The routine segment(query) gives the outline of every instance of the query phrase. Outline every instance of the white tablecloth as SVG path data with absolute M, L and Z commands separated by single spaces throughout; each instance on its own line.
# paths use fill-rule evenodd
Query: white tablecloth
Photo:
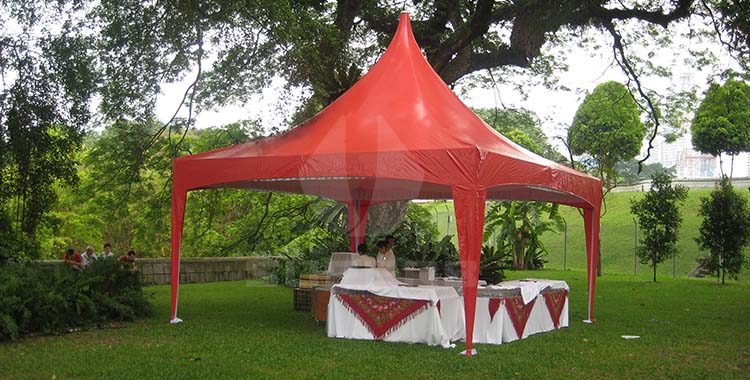
M 350 269 L 349 271 L 361 271 L 354 275 L 345 273 L 344 280 L 333 288 L 328 307 L 327 330 L 328 337 L 371 340 L 375 339 L 365 324 L 358 319 L 335 294 L 337 290 L 344 291 L 365 291 L 379 296 L 430 301 L 427 309 L 405 322 L 401 326 L 382 338 L 384 341 L 418 343 L 450 347 L 452 342 L 465 339 L 464 301 L 452 287 L 426 286 L 413 287 L 397 286 L 386 286 L 388 282 L 396 280 L 386 276 L 382 278 L 377 269 Z M 498 284 L 495 289 L 520 289 L 525 304 L 531 302 L 528 295 L 533 293 L 534 304 L 521 337 L 517 335 L 503 298 L 492 320 L 490 317 L 489 304 L 491 297 L 481 297 L 477 298 L 473 339 L 475 343 L 499 344 L 512 341 L 542 332 L 556 330 L 543 296 L 541 292 L 548 289 L 568 290 L 568 285 L 563 281 L 539 280 L 526 280 Z M 568 300 L 566 296 L 559 322 L 559 327 L 568 327 Z M 375 278 L 374 282 L 366 283 Z
M 531 300 L 535 300 L 521 337 L 518 337 L 505 305 L 506 300 L 502 300 L 497 311 L 491 321 L 489 310 L 489 302 L 490 298 L 484 297 L 477 298 L 473 342 L 478 343 L 500 344 L 504 342 L 511 342 L 535 334 L 555 330 L 555 326 L 543 296 L 541 292 L 545 290 L 569 290 L 567 283 L 563 281 L 535 279 L 505 282 L 489 288 L 494 289 L 509 289 L 520 288 L 524 304 L 528 304 Z M 568 297 L 565 297 L 564 305 L 560 316 L 558 328 L 569 327 L 568 310 Z M 533 298 L 529 299 L 529 293 L 533 294 Z
M 399 287 L 391 290 L 386 294 L 399 294 L 396 298 L 426 300 L 431 300 L 426 309 L 408 320 L 395 330 L 383 337 L 383 341 L 399 342 L 420 343 L 450 347 L 450 342 L 460 339 L 464 336 L 463 315 L 463 306 L 462 299 L 452 287 Z M 374 336 L 363 322 L 353 314 L 339 298 L 335 296 L 336 289 L 332 289 L 332 293 L 328 303 L 327 332 L 329 337 L 356 339 L 375 340 Z M 354 290 L 360 289 L 348 289 L 338 285 L 339 289 Z M 440 301 L 440 311 L 436 303 Z

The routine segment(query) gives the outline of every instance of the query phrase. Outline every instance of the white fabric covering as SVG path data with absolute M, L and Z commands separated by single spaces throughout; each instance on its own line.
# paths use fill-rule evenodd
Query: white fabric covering
M 396 342 L 423 343 L 430 345 L 439 345 L 446 348 L 450 346 L 450 337 L 443 326 L 443 322 L 434 304 L 429 304 L 426 310 L 407 321 L 399 328 L 384 337 L 383 341 Z M 373 335 L 363 323 L 352 314 L 338 298 L 332 295 L 328 306 L 327 333 L 329 337 L 355 339 L 374 340 Z M 453 336 L 458 333 L 456 331 L 452 331 Z
M 411 287 L 403 286 L 385 269 L 351 268 L 345 272 L 341 283 L 333 288 L 365 291 L 381 296 L 396 298 L 427 300 L 433 301 L 425 311 L 406 322 L 400 327 L 383 338 L 384 341 L 419 343 L 449 347 L 451 342 L 465 339 L 464 300 L 453 287 L 428 286 Z M 522 298 L 525 290 L 527 297 L 533 296 L 536 301 L 531 311 L 522 337 L 518 337 L 503 300 L 491 321 L 489 311 L 489 298 L 481 297 L 477 298 L 474 329 L 474 343 L 500 344 L 514 341 L 537 333 L 554 330 L 554 324 L 541 291 L 547 289 L 570 289 L 564 281 L 533 279 L 527 280 L 505 282 L 489 288 L 496 289 L 521 289 Z M 364 324 L 336 297 L 332 293 L 328 307 L 327 332 L 329 337 L 373 340 L 373 336 Z M 560 319 L 559 328 L 569 327 L 569 301 L 566 297 Z M 435 305 L 440 301 L 440 311 Z
M 463 301 L 454 288 L 450 287 L 428 286 L 413 287 L 406 286 L 395 278 L 391 272 L 383 268 L 351 268 L 345 271 L 341 282 L 331 289 L 334 294 L 339 289 L 366 291 L 379 296 L 404 299 L 427 300 L 431 302 L 427 309 L 406 322 L 399 328 L 384 337 L 383 341 L 421 343 L 449 347 L 452 340 L 457 340 L 463 338 Z M 364 324 L 336 297 L 332 294 L 328 306 L 327 331 L 329 337 L 372 340 L 374 337 Z M 440 312 L 436 306 L 440 301 Z
M 336 288 L 365 291 L 384 297 L 423 300 L 429 300 L 435 305 L 440 298 L 458 297 L 458 294 L 454 288 L 450 287 L 445 287 L 423 286 L 418 287 L 408 286 L 396 279 L 391 272 L 383 268 L 351 268 L 345 271 L 341 282 L 333 287 Z
M 546 289 L 562 289 L 569 290 L 569 287 L 565 281 L 534 279 L 518 281 L 509 281 L 487 288 L 500 289 L 513 289 L 520 286 L 525 305 L 529 303 L 523 295 L 526 289 L 528 297 L 530 291 L 536 292 L 535 302 L 524 330 L 522 338 L 542 332 L 556 330 L 544 298 L 539 292 Z M 519 339 L 503 300 L 490 324 L 489 298 L 478 298 L 475 317 L 474 338 L 474 343 L 481 343 L 500 344 L 514 341 Z M 566 297 L 564 306 L 561 313 L 559 327 L 569 327 L 568 297 Z

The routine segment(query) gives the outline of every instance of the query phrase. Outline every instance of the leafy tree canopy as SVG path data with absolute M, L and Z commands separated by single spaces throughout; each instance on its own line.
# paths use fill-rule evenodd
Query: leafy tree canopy
M 559 162 L 564 162 L 565 158 L 549 143 L 546 135 L 540 127 L 539 119 L 533 112 L 525 109 L 472 109 L 476 114 L 497 131 L 514 142 L 531 151 L 551 160 Z
M 693 144 L 697 151 L 717 156 L 725 153 L 733 155 L 746 151 L 750 151 L 750 86 L 742 81 L 730 79 L 722 85 L 714 83 L 708 89 L 703 100 L 695 113 L 691 128 Z
M 507 2 L 480 0 L 459 2 L 444 0 L 399 2 L 299 0 L 239 2 L 230 0 L 145 2 L 139 1 L 86 0 L 82 1 L 3 2 L 0 23 L 22 33 L 5 33 L 0 41 L 3 73 L 16 71 L 54 78 L 56 99 L 69 99 L 76 115 L 85 115 L 92 93 L 101 94 L 100 110 L 111 118 L 145 116 L 153 109 L 161 84 L 190 77 L 194 81 L 184 100 L 207 106 L 242 101 L 266 87 L 273 76 L 281 76 L 291 85 L 309 89 L 311 97 L 305 104 L 304 116 L 329 103 L 352 85 L 373 62 L 394 33 L 401 10 L 411 12 L 414 32 L 429 61 L 448 85 L 470 74 L 503 67 L 520 67 L 549 78 L 552 71 L 564 68 L 563 59 L 548 49 L 572 39 L 588 45 L 587 30 L 600 31 L 610 36 L 619 61 L 632 80 L 649 67 L 655 72 L 662 70 L 646 63 L 649 57 L 627 51 L 632 41 L 649 39 L 669 46 L 676 24 L 689 21 L 690 35 L 723 33 L 726 43 L 739 58 L 748 51 L 748 5 L 730 1 L 654 0 L 635 2 L 530 0 Z
M 610 190 L 615 185 L 616 175 L 615 166 L 618 162 L 631 159 L 638 154 L 647 130 L 639 118 L 639 109 L 632 96 L 625 86 L 617 82 L 610 81 L 598 85 L 591 94 L 587 95 L 577 111 L 572 124 L 568 132 L 568 143 L 573 154 L 579 155 L 586 154 L 590 155 L 596 163 L 596 168 L 606 190 Z

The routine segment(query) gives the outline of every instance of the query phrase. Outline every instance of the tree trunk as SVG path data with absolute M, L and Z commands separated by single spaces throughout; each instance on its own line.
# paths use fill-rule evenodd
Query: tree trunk
M 393 201 L 372 205 L 368 210 L 367 234 L 371 236 L 377 236 L 390 233 L 397 228 L 405 216 L 408 206 L 408 201 Z
M 513 266 L 515 270 L 521 270 L 522 268 L 522 260 L 523 262 L 522 254 L 523 250 L 519 243 L 517 242 L 516 242 L 513 247 L 513 251 L 514 255 L 513 260 L 514 261 Z
M 735 155 L 731 155 L 730 173 L 730 174 L 730 176 L 728 177 L 732 178 L 733 176 L 733 168 Z
M 653 281 L 655 284 L 656 280 L 656 267 L 657 269 L 656 261 L 656 257 L 655 252 L 653 255 L 652 253 L 652 258 L 653 276 Z

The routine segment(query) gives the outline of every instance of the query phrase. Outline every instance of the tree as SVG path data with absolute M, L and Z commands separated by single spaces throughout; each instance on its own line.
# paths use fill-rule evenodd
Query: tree
M 727 176 L 723 176 L 721 181 L 720 188 L 712 192 L 709 197 L 701 198 L 700 214 L 703 218 L 699 232 L 699 236 L 696 240 L 701 249 L 708 252 L 706 256 L 700 260 L 701 264 L 724 283 L 727 274 L 732 278 L 736 278 L 747 259 L 743 251 L 750 241 L 748 235 L 750 228 L 750 219 L 748 215 L 748 201 L 734 191 L 731 183 Z
M 637 251 L 642 263 L 646 264 L 650 262 L 653 269 L 653 281 L 656 282 L 656 271 L 657 265 L 678 254 L 677 248 L 678 232 L 682 219 L 678 206 L 687 199 L 687 188 L 680 185 L 672 186 L 670 177 L 665 173 L 659 173 L 652 176 L 652 187 L 641 200 L 631 200 L 631 213 L 635 215 L 643 232 L 640 244 Z
M 196 2 L 164 1 L 157 2 L 89 0 L 73 2 L 4 2 L 1 22 L 15 23 L 43 41 L 65 36 L 69 49 L 65 66 L 74 80 L 78 73 L 93 69 L 97 76 L 81 76 L 101 81 L 70 81 L 79 89 L 99 92 L 102 98 L 101 111 L 112 119 L 150 115 L 161 83 L 180 80 L 189 74 L 194 80 L 185 93 L 186 104 L 207 106 L 245 101 L 251 93 L 259 93 L 276 76 L 283 77 L 290 86 L 308 88 L 311 96 L 303 105 L 301 115 L 309 115 L 329 103 L 350 87 L 379 54 L 395 30 L 399 13 L 405 10 L 411 12 L 415 36 L 438 74 L 450 85 L 470 74 L 484 76 L 487 70 L 509 67 L 521 67 L 549 79 L 551 73 L 564 67 L 564 57 L 548 54 L 549 49 L 571 39 L 587 44 L 587 30 L 600 31 L 611 37 L 613 52 L 626 74 L 637 84 L 644 70 L 659 71 L 647 58 L 630 55 L 639 52 L 630 42 L 650 40 L 667 46 L 677 27 L 687 24 L 689 36 L 724 34 L 731 37 L 725 43 L 739 59 L 748 49 L 747 17 L 742 5 L 724 1 L 656 0 L 637 2 L 525 0 L 508 2 L 481 0 L 459 2 L 446 0 L 395 2 L 336 0 L 287 1 L 265 0 L 250 2 L 218 0 Z M 28 50 L 36 47 L 34 39 L 20 42 L 13 38 L 2 41 L 4 58 L 13 63 L 14 49 Z M 44 25 L 63 23 L 62 32 Z
M 634 158 L 638 153 L 646 133 L 646 129 L 639 117 L 638 107 L 628 89 L 623 85 L 612 80 L 598 85 L 591 94 L 587 95 L 576 113 L 572 124 L 568 131 L 568 139 L 567 144 L 573 154 L 578 155 L 587 154 L 592 158 L 594 171 L 601 180 L 604 188 L 603 199 L 616 186 L 618 174 L 614 166 L 619 162 Z M 601 276 L 601 251 L 598 256 L 597 271 Z
M 711 84 L 695 114 L 691 127 L 693 147 L 698 151 L 719 157 L 721 163 L 723 154 L 728 154 L 732 156 L 732 169 L 729 176 L 732 177 L 734 156 L 741 152 L 750 151 L 750 87 L 744 82 L 730 79 L 723 85 L 715 83 Z M 723 174 L 723 165 L 720 165 L 721 173 Z
M 473 109 L 474 112 L 494 129 L 512 141 L 531 151 L 544 157 L 557 162 L 565 162 L 565 158 L 550 144 L 544 131 L 541 129 L 538 117 L 531 111 L 524 109 L 499 109 Z
M 591 156 L 595 163 L 595 173 L 602 181 L 605 194 L 617 185 L 617 174 L 615 166 L 618 162 L 631 159 L 639 153 L 646 132 L 646 128 L 641 121 L 638 106 L 625 86 L 617 82 L 611 81 L 598 85 L 591 94 L 587 95 L 575 114 L 574 119 L 568 133 L 568 142 L 573 154 L 578 155 L 586 154 Z

